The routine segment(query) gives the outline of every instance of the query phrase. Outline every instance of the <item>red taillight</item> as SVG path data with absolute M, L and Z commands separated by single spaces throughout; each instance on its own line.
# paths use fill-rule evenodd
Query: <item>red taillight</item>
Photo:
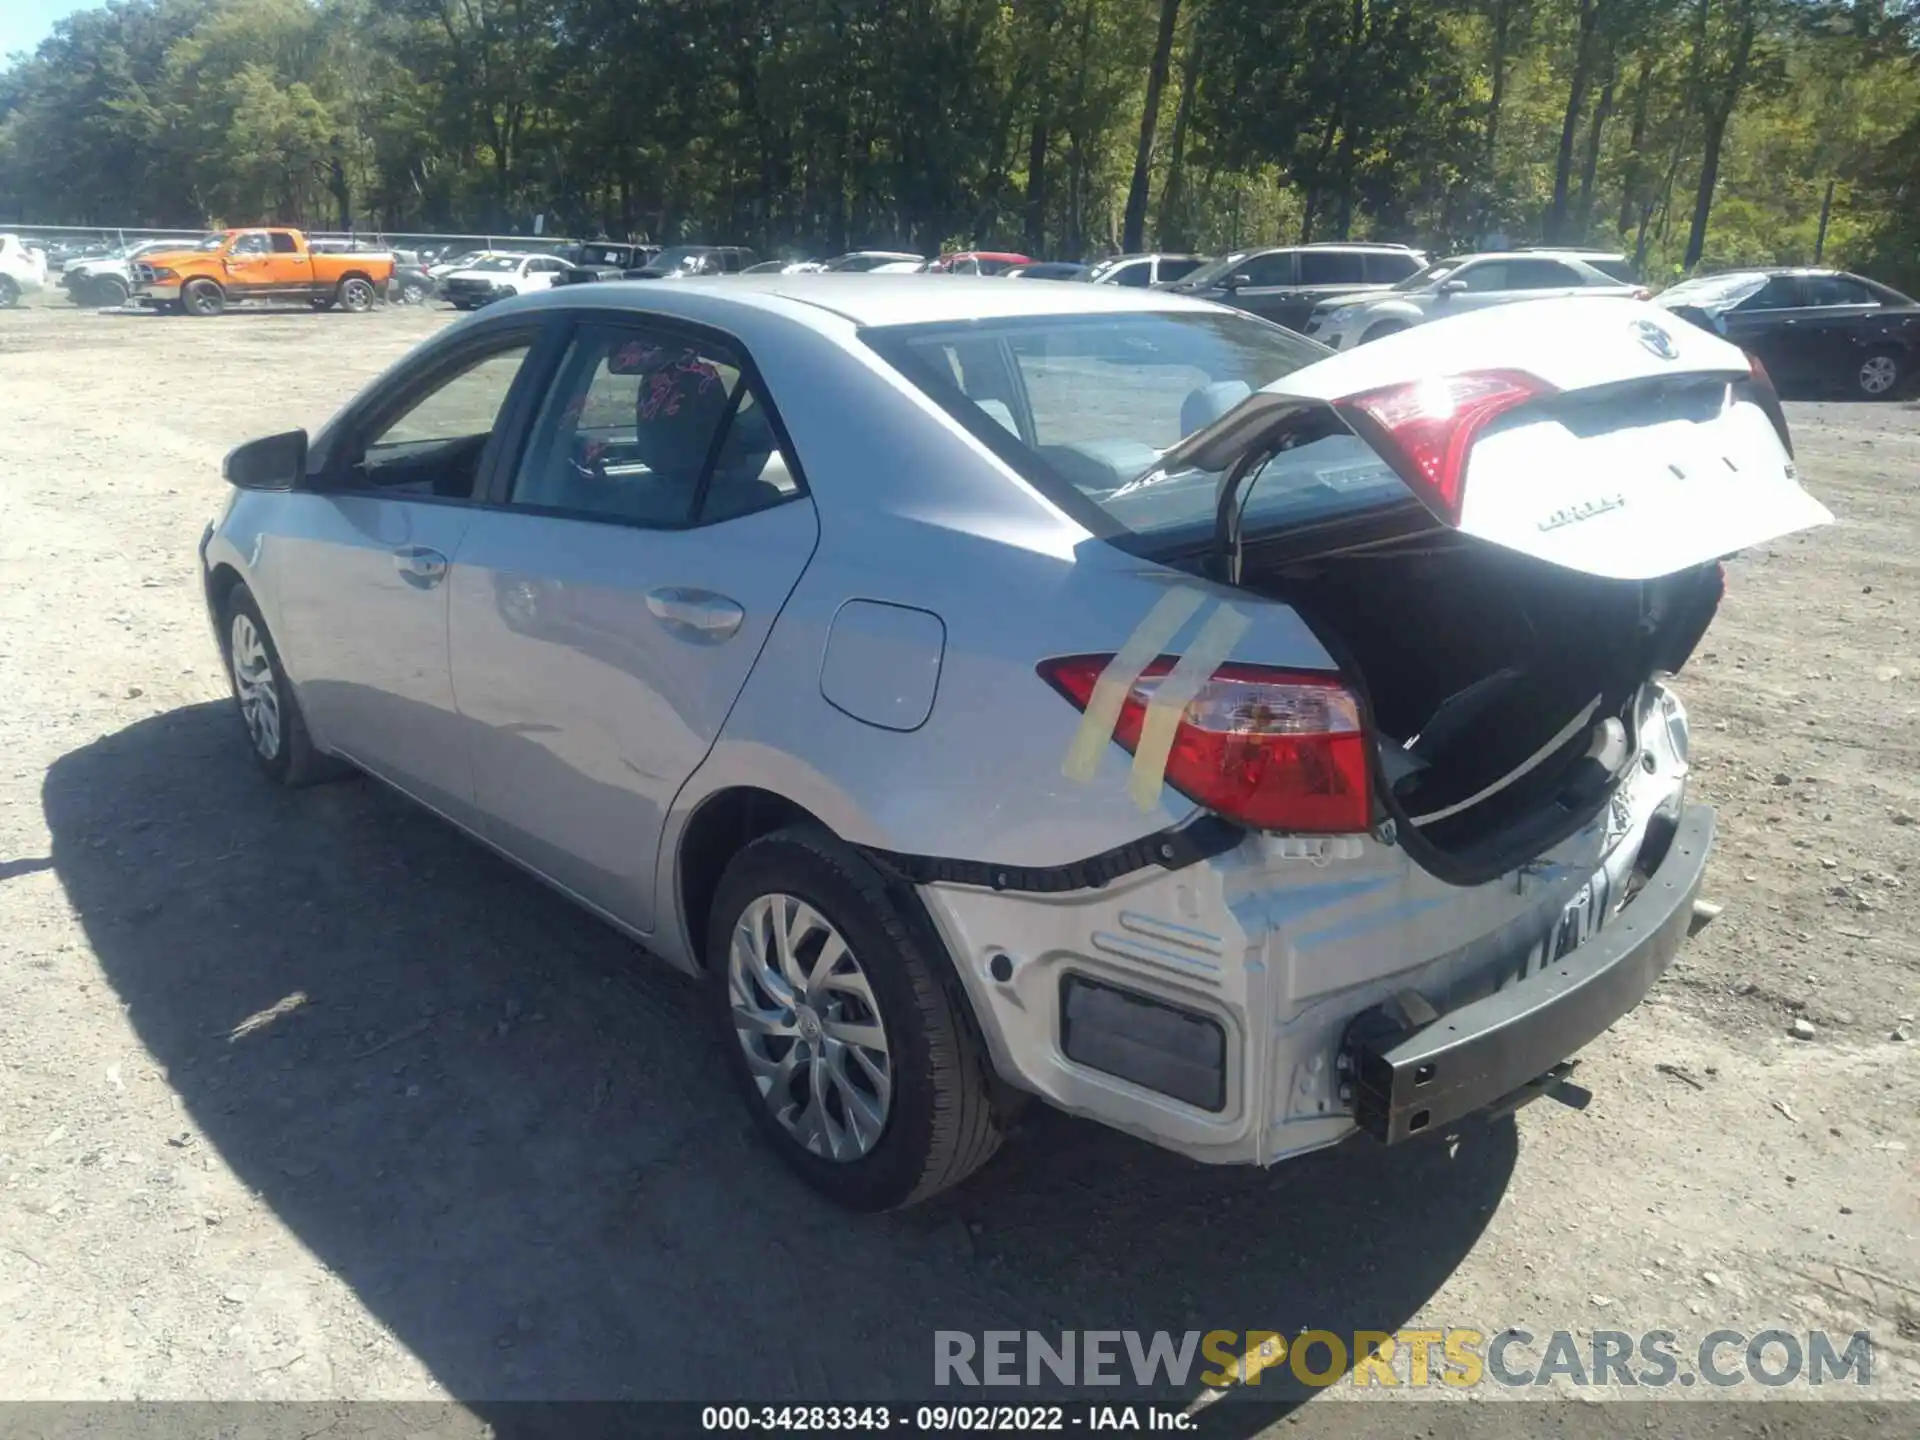
M 1652 297 L 1652 291 L 1648 288 L 1644 286 L 1635 289 L 1632 293 L 1631 298 L 1641 301 L 1650 301 Z
M 1371 822 L 1366 741 L 1356 698 L 1336 677 L 1231 663 L 1219 666 L 1187 706 L 1176 729 L 1165 769 L 1165 782 L 1203 807 L 1251 828 L 1299 833 L 1348 833 L 1368 830 Z M 1114 741 L 1132 753 L 1139 743 L 1151 700 L 1175 662 L 1164 657 L 1150 664 L 1128 692 L 1113 734 Z M 1049 660 L 1038 667 L 1041 676 L 1084 712 L 1111 655 L 1089 655 Z
M 1335 403 L 1343 418 L 1389 462 L 1404 481 L 1450 525 L 1460 522 L 1467 455 L 1478 432 L 1496 417 L 1535 398 L 1553 393 L 1553 388 L 1537 378 L 1519 371 L 1483 371 L 1406 383 L 1358 394 Z

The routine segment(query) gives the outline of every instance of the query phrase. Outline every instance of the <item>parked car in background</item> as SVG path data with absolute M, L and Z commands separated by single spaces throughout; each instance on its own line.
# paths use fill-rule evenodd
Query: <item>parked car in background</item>
M 462 269 L 451 272 L 439 280 L 440 296 L 457 309 L 471 310 L 507 297 L 549 288 L 562 282 L 562 277 L 573 269 L 563 260 L 553 255 L 494 252 Z
M 907 259 L 880 263 L 864 273 L 873 274 L 891 274 L 926 273 L 926 262 L 922 260 Z
M 1645 297 L 1645 290 L 1595 266 L 1578 252 L 1533 250 L 1455 256 L 1438 261 L 1381 293 L 1324 302 L 1317 306 L 1302 331 L 1334 349 L 1348 349 L 1427 322 L 1498 305 L 1560 297 Z
M 1600 248 L 1535 245 L 1514 247 L 1514 253 L 1571 255 L 1623 284 L 1640 287 L 1642 280 L 1631 258 L 1619 251 Z
M 1111 257 L 1094 264 L 1084 278 L 1093 283 L 1120 285 L 1135 288 L 1143 288 L 1184 279 L 1205 263 L 1204 257 L 1188 254 L 1155 253 L 1124 254 Z
M 244 228 L 207 237 L 194 247 L 151 254 L 133 263 L 135 298 L 145 304 L 206 318 L 221 313 L 230 303 L 263 300 L 308 300 L 321 309 L 336 307 L 353 312 L 369 311 L 380 299 L 392 278 L 395 262 L 391 251 L 327 252 L 313 249 L 302 231 L 286 228 Z
M 822 269 L 829 272 L 871 272 L 883 266 L 909 261 L 915 268 L 924 263 L 926 257 L 908 252 L 866 250 L 845 253 L 822 262 Z
M 1086 280 L 1090 267 L 1084 264 L 1075 262 L 1039 262 L 1034 264 L 1013 267 L 1005 272 L 1006 277 L 1063 281 Z
M 437 281 L 458 270 L 467 268 L 495 253 L 507 253 L 481 249 L 465 249 L 451 255 L 436 259 L 427 267 L 429 275 Z
M 1296 330 L 1302 330 L 1316 306 L 1331 299 L 1380 290 L 1417 272 L 1427 261 L 1423 254 L 1403 245 L 1356 243 L 1325 243 L 1234 252 L 1199 267 L 1165 288 L 1240 308 Z
M 926 263 L 927 272 L 957 275 L 981 275 L 998 276 L 1015 267 L 1037 263 L 1033 258 L 1013 252 L 965 251 L 944 254 Z
M 749 248 L 735 246 L 684 245 L 667 247 L 644 266 L 626 273 L 626 278 L 652 279 L 740 273 L 760 262 L 757 254 Z
M 746 274 L 787 274 L 818 273 L 825 269 L 824 263 L 816 260 L 769 260 L 750 265 L 739 273 Z
M 49 276 L 45 252 L 28 244 L 15 234 L 0 234 L 0 308 L 10 308 L 18 304 L 23 297 L 43 289 Z
M 605 279 L 621 278 L 627 271 L 641 268 L 650 263 L 662 250 L 659 246 L 607 241 L 592 241 L 564 247 L 555 254 L 575 268 L 593 271 Z
M 59 282 L 75 305 L 110 308 L 125 305 L 133 293 L 134 280 L 132 266 L 146 256 L 180 249 L 183 242 L 177 238 L 143 242 L 109 254 L 92 258 L 71 260 L 61 273 Z M 216 239 L 217 234 L 202 237 L 201 244 Z
M 1794 268 L 1739 271 L 1687 280 L 1655 296 L 1656 303 L 1731 340 L 1760 359 L 1783 391 L 1805 393 L 1840 391 L 1874 401 L 1904 394 L 1920 367 L 1920 303 L 1880 283 L 1852 273 L 1824 269 Z

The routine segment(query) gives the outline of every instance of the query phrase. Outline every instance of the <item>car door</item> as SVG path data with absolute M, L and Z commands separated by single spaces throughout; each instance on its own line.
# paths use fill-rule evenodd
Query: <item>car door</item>
M 270 293 L 273 287 L 272 276 L 273 259 L 269 237 L 265 231 L 248 231 L 235 236 L 222 261 L 225 289 L 238 295 Z
M 467 726 L 483 832 L 500 847 L 624 926 L 644 934 L 656 924 L 655 867 L 665 815 L 679 789 L 709 752 L 781 608 L 811 557 L 818 532 L 816 516 L 766 395 L 737 342 L 654 318 L 596 317 L 578 323 L 532 427 L 523 458 L 465 533 L 451 572 L 450 639 L 453 682 Z
M 1296 291 L 1298 273 L 1295 254 L 1290 251 L 1277 251 L 1251 256 L 1233 272 L 1245 281 L 1224 297 L 1227 303 L 1278 323 L 1297 327 L 1311 310 L 1311 305 L 1301 306 Z
M 317 454 L 309 488 L 292 496 L 292 522 L 268 543 L 287 552 L 273 557 L 283 654 L 315 738 L 450 817 L 471 826 L 474 818 L 470 760 L 452 689 L 447 650 L 448 568 L 473 517 L 482 474 L 494 461 L 511 397 L 528 373 L 541 342 L 541 320 L 533 318 L 473 330 L 344 420 Z
M 1290 327 L 1304 332 L 1315 307 L 1324 301 L 1361 293 L 1374 287 L 1367 282 L 1362 252 L 1334 250 L 1302 250 L 1298 256 L 1300 286 L 1297 292 L 1298 304 L 1289 310 L 1295 318 L 1281 321 Z
M 1783 327 L 1797 336 L 1794 343 L 1809 379 L 1826 386 L 1855 383 L 1855 373 L 1866 351 L 1880 307 L 1876 298 L 1858 281 L 1843 275 L 1807 275 L 1799 278 L 1801 306 Z
M 1777 385 L 1791 389 L 1805 387 L 1817 374 L 1800 342 L 1798 321 L 1806 312 L 1803 306 L 1800 277 L 1785 274 L 1769 276 L 1764 286 L 1719 315 L 1721 331 L 1727 339 L 1760 358 Z
M 263 267 L 266 285 L 270 293 L 300 292 L 315 285 L 314 265 L 311 255 L 302 253 L 293 235 L 285 231 L 274 231 L 267 234 L 269 252 Z
M 523 267 L 524 280 L 523 291 L 529 291 L 550 288 L 557 283 L 558 277 L 566 267 L 556 258 L 541 256 L 530 259 Z

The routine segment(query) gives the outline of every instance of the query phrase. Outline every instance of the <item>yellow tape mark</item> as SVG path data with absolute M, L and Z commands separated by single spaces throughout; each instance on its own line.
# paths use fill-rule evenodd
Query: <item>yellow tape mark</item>
M 1148 707 L 1132 767 L 1128 789 L 1142 812 L 1151 811 L 1158 802 L 1171 746 L 1184 711 L 1247 630 L 1250 620 L 1231 606 L 1224 603 L 1210 615 L 1186 653 L 1159 684 Z
M 1185 586 L 1168 591 L 1152 608 L 1101 673 L 1066 756 L 1062 772 L 1069 778 L 1085 784 L 1093 779 L 1104 747 L 1110 742 L 1127 695 L 1143 670 L 1165 650 L 1175 635 L 1200 608 L 1205 598 L 1200 591 Z

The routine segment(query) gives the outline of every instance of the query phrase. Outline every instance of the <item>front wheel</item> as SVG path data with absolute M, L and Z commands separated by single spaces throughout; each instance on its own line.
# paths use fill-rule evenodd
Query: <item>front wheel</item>
M 371 281 L 358 277 L 350 277 L 339 282 L 337 297 L 340 308 L 350 313 L 364 313 L 372 309 L 377 299 L 377 293 Z
M 96 278 L 91 285 L 91 302 L 101 308 L 119 308 L 125 305 L 130 296 L 130 288 L 126 282 L 114 276 Z
M 186 315 L 202 318 L 209 318 L 220 315 L 225 307 L 225 296 L 219 285 L 207 279 L 194 279 L 187 284 L 181 295 L 180 304 Z
M 984 1051 L 951 966 L 910 895 L 896 895 L 869 862 L 822 830 L 797 826 L 760 838 L 743 849 L 727 868 L 715 897 L 706 951 L 709 999 L 735 1086 L 764 1137 L 805 1182 L 846 1207 L 873 1213 L 916 1203 L 960 1182 L 992 1156 L 1001 1138 Z
M 1897 393 L 1905 379 L 1905 357 L 1896 351 L 1882 350 L 1870 354 L 1861 359 L 1855 371 L 1854 382 L 1855 391 L 1860 398 L 1874 400 L 1890 398 Z
M 257 762 L 270 779 L 296 789 L 344 773 L 343 764 L 315 750 L 299 706 L 256 601 L 244 584 L 235 584 L 222 610 L 222 639 L 234 698 Z

